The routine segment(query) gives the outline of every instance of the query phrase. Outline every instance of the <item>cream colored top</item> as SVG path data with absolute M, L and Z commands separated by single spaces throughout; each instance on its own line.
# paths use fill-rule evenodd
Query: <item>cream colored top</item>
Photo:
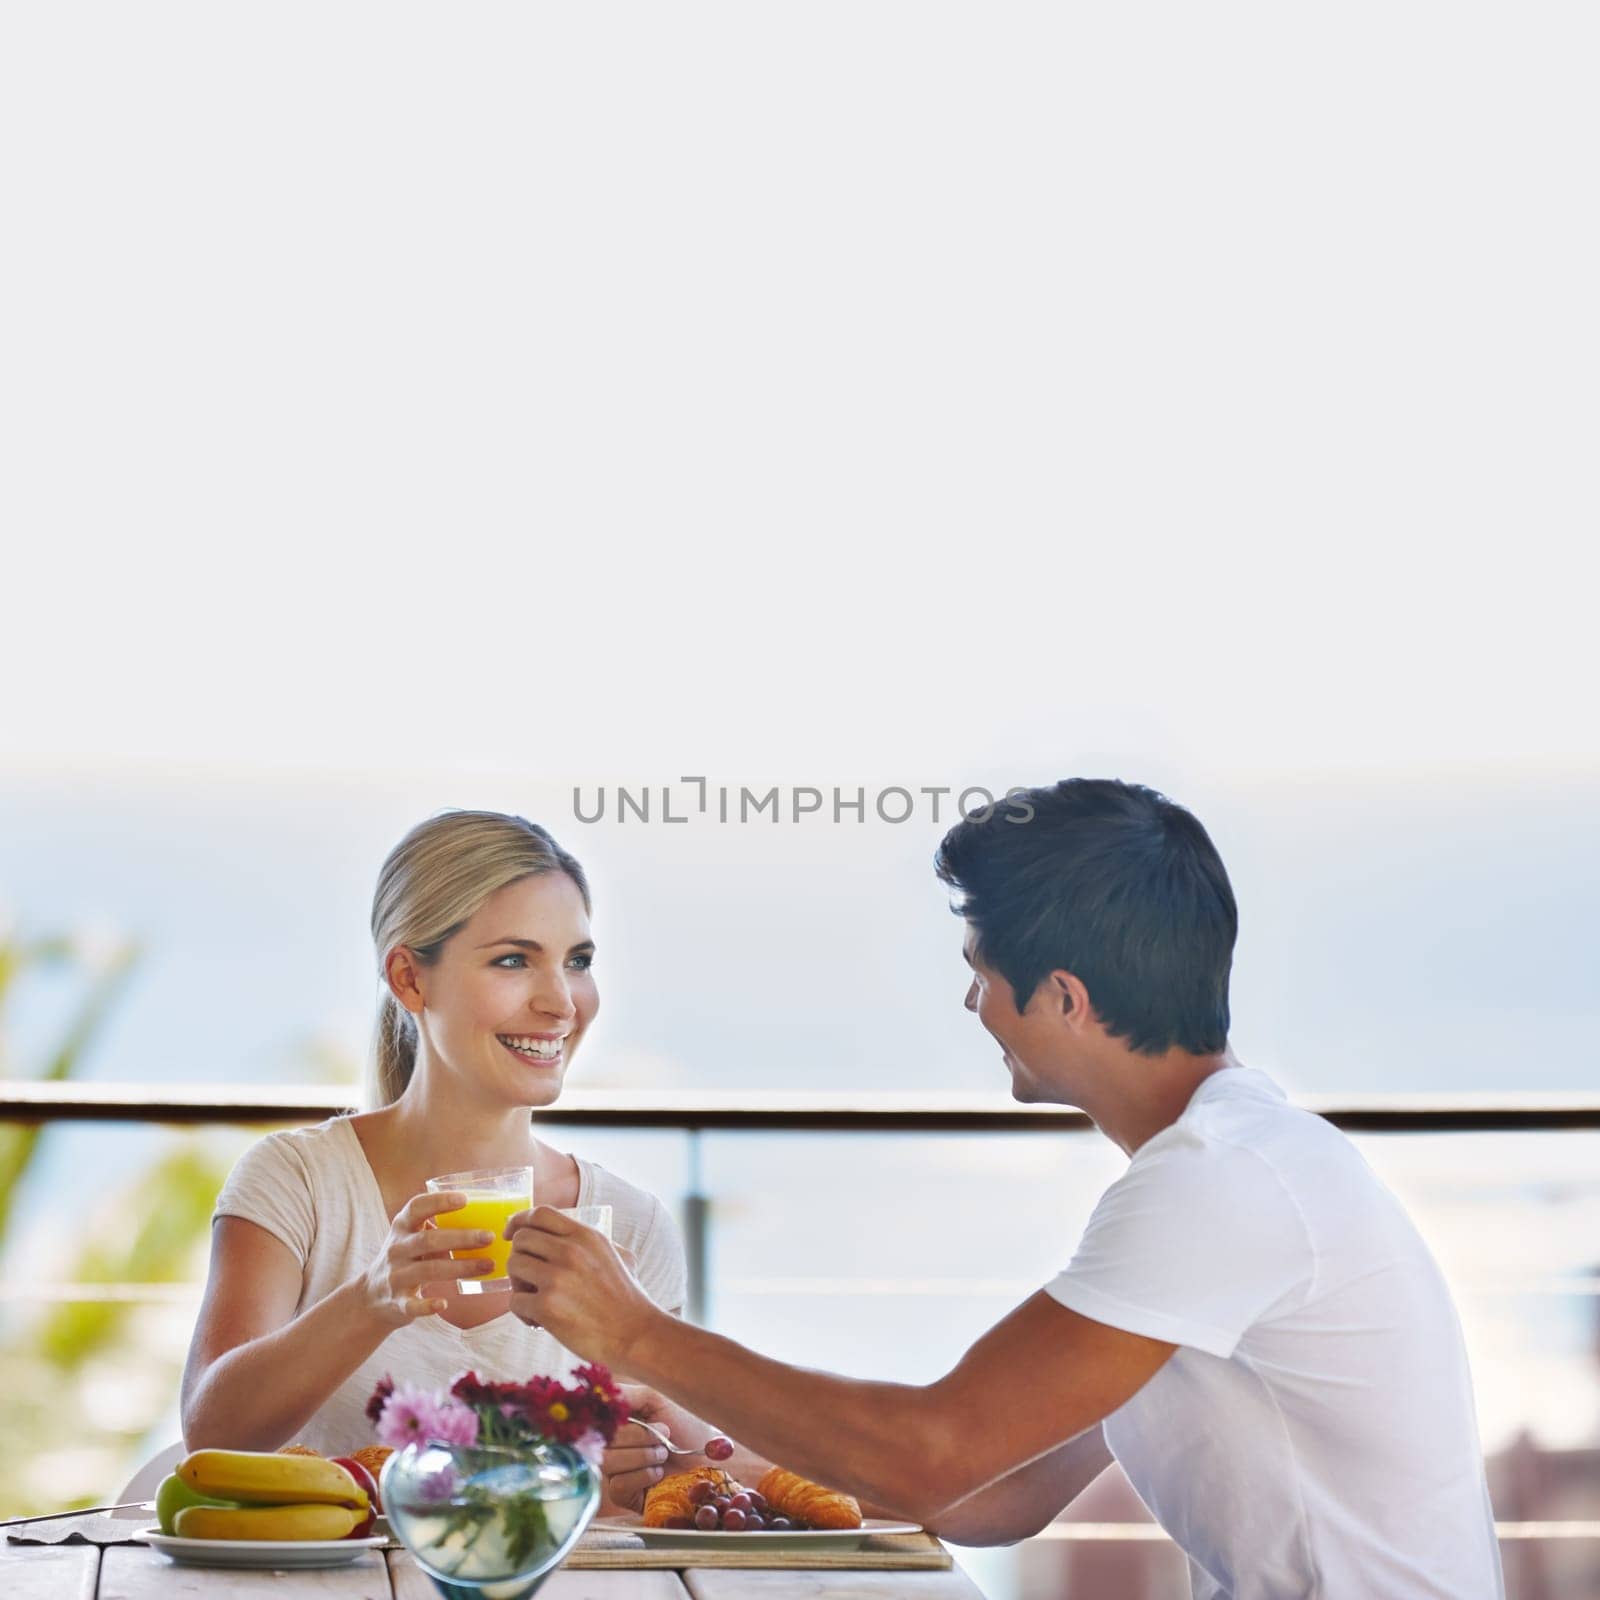
M 341 1116 L 309 1128 L 275 1132 L 258 1141 L 237 1161 L 218 1198 L 213 1215 L 245 1218 L 275 1235 L 300 1261 L 304 1275 L 296 1316 L 367 1268 L 381 1251 L 390 1226 L 377 1180 L 348 1118 Z M 325 1454 L 342 1454 L 374 1441 L 374 1428 L 365 1415 L 366 1404 L 380 1377 L 442 1389 L 468 1368 L 491 1380 L 521 1380 L 536 1374 L 565 1376 L 578 1359 L 543 1329 L 530 1328 L 509 1312 L 475 1328 L 460 1329 L 433 1314 L 396 1329 L 298 1432 L 296 1439 Z M 633 1253 L 638 1280 L 657 1305 L 680 1313 L 687 1293 L 683 1241 L 669 1212 L 658 1198 L 591 1163 L 575 1158 L 579 1174 L 578 1205 L 612 1205 L 614 1242 Z

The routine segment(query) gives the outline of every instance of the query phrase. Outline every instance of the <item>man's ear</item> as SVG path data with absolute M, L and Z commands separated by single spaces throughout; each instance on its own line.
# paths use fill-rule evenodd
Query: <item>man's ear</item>
M 1064 969 L 1057 969 L 1049 974 L 1045 980 L 1052 1008 L 1065 1022 L 1075 1027 L 1083 1027 L 1093 1015 L 1086 987 L 1076 975 Z
M 410 1013 L 417 1016 L 424 1008 L 424 999 L 420 985 L 420 967 L 411 951 L 403 946 L 395 946 L 385 959 L 385 976 L 391 991 L 399 1003 Z

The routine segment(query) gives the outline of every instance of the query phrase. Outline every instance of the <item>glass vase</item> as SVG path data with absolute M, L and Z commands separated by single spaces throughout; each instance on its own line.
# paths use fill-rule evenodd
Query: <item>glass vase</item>
M 389 1527 L 448 1600 L 525 1600 L 564 1559 L 596 1511 L 601 1494 L 597 1475 L 574 1448 L 558 1443 L 466 1446 L 433 1441 L 410 1444 L 387 1459 L 382 1472 L 380 1492 Z

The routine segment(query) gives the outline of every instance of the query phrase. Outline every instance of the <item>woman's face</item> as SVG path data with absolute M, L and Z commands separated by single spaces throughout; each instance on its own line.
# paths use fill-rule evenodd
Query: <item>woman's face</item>
M 567 873 L 557 870 L 526 877 L 499 889 L 446 943 L 436 964 L 418 974 L 425 1003 L 419 1022 L 445 1071 L 482 1085 L 492 1098 L 520 1105 L 544 1105 L 556 1100 L 567 1068 L 599 1005 L 592 971 L 593 943 L 581 893 Z

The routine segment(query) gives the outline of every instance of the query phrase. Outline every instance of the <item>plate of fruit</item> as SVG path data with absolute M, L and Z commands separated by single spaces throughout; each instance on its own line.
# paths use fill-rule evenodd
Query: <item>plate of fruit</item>
M 312 1455 L 206 1449 L 190 1453 L 158 1488 L 155 1503 L 159 1526 L 142 1530 L 139 1537 L 175 1563 L 206 1566 L 292 1568 L 342 1565 L 388 1542 L 375 1528 L 379 1506 L 377 1486 L 366 1466 L 353 1458 L 327 1459 Z
M 754 1488 L 747 1488 L 718 1467 L 702 1467 L 667 1476 L 646 1492 L 642 1516 L 600 1518 L 590 1525 L 594 1530 L 635 1534 L 648 1544 L 679 1547 L 723 1545 L 731 1541 L 747 1542 L 771 1549 L 831 1548 L 856 1550 L 869 1535 L 920 1533 L 917 1524 L 863 1518 L 856 1499 L 773 1466 Z

